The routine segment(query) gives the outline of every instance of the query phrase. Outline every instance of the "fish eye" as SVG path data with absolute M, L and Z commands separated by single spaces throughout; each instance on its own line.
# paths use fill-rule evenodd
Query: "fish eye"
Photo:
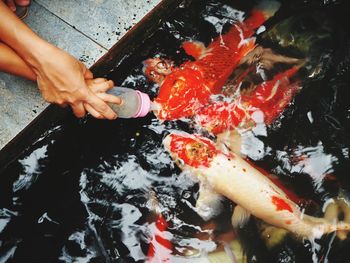
M 157 74 L 153 71 L 151 71 L 150 74 L 151 77 L 155 77 L 156 75 Z
M 166 64 L 163 60 L 159 62 L 158 62 L 156 66 L 157 68 L 162 69 L 167 69 L 167 62 Z

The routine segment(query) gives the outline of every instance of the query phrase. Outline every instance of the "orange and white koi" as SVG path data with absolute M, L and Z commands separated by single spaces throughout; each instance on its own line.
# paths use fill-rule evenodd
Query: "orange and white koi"
M 233 225 L 237 226 L 242 224 L 248 219 L 250 214 L 270 224 L 287 230 L 299 236 L 311 239 L 319 238 L 324 234 L 336 231 L 350 231 L 350 224 L 342 222 L 334 223 L 330 222 L 323 218 L 319 218 L 303 214 L 297 204 L 290 199 L 284 191 L 275 184 L 260 171 L 253 166 L 238 155 L 232 152 L 224 152 L 218 149 L 212 141 L 204 137 L 197 135 L 191 135 L 184 133 L 172 133 L 165 138 L 163 143 L 165 147 L 177 162 L 181 168 L 189 171 L 200 179 L 201 184 L 209 185 L 213 191 L 228 198 L 237 204 L 232 219 Z

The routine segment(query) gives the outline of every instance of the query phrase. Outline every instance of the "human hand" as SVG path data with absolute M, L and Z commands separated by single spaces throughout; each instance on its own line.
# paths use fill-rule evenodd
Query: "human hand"
M 108 103 L 110 100 L 115 101 L 108 94 L 104 94 L 103 87 L 97 96 L 93 91 L 89 89 L 85 81 L 93 78 L 92 74 L 83 64 L 67 53 L 54 46 L 50 45 L 47 49 L 42 51 L 42 56 L 33 69 L 37 76 L 37 83 L 44 99 L 48 102 L 64 106 L 65 105 L 70 105 L 74 113 L 78 117 L 83 117 L 88 112 L 93 116 L 97 118 L 115 119 L 117 117 L 116 113 L 112 110 L 104 100 L 105 98 Z M 100 87 L 105 85 L 105 84 L 100 83 Z
M 94 92 L 97 96 L 105 102 L 115 104 L 121 104 L 122 100 L 119 97 L 109 94 L 106 93 L 108 90 L 114 87 L 114 84 L 112 80 L 108 80 L 104 78 L 97 78 L 93 79 L 87 79 L 85 80 L 87 85 L 90 90 Z M 97 118 L 102 118 L 102 114 L 100 117 L 98 112 L 94 112 L 96 111 L 88 104 L 84 104 L 85 107 L 90 113 L 93 112 L 96 114 L 94 116 Z
M 4 1 L 9 8 L 13 11 L 15 12 L 16 11 L 16 7 L 18 6 L 22 7 L 26 7 L 26 6 L 30 5 L 31 1 L 32 0 L 4 0 Z
M 84 65 L 72 56 L 41 38 L 37 35 L 24 23 L 10 11 L 4 3 L 0 0 L 0 41 L 15 51 L 18 56 L 27 64 L 28 68 L 34 72 L 38 85 L 44 99 L 49 102 L 61 105 L 70 105 L 74 113 L 77 117 L 83 117 L 86 113 L 86 111 L 90 112 L 93 116 L 99 118 L 114 119 L 118 116 L 101 98 L 93 93 L 87 86 L 84 79 L 92 79 L 93 75 Z

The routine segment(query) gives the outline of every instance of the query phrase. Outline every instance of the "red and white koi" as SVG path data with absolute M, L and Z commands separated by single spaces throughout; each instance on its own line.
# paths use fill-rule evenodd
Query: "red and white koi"
M 165 147 L 170 153 L 173 158 L 184 170 L 188 170 L 199 178 L 202 183 L 210 186 L 215 192 L 228 198 L 237 204 L 232 219 L 234 226 L 242 224 L 248 219 L 250 214 L 270 224 L 287 230 L 299 236 L 311 239 L 319 238 L 324 234 L 340 230 L 345 231 L 350 231 L 350 224 L 342 222 L 334 223 L 330 222 L 323 218 L 319 218 L 303 214 L 296 203 L 292 201 L 282 189 L 275 184 L 259 170 L 254 167 L 238 155 L 232 152 L 224 152 L 218 149 L 212 140 L 196 135 L 191 135 L 183 133 L 172 133 L 165 138 L 163 143 Z
M 274 76 L 272 80 L 266 81 L 259 85 L 249 94 L 242 94 L 230 101 L 215 102 L 203 108 L 196 114 L 195 119 L 196 123 L 206 130 L 215 134 L 218 134 L 239 127 L 246 127 L 254 125 L 254 118 L 252 118 L 253 114 L 257 112 L 262 113 L 263 121 L 266 125 L 270 125 L 281 113 L 291 101 L 296 93 L 301 87 L 299 81 L 291 82 L 290 80 L 298 71 L 301 66 L 295 66 L 287 70 Z
M 173 249 L 173 245 L 171 241 L 171 235 L 168 231 L 168 223 L 162 213 L 163 212 L 156 196 L 155 192 L 151 190 L 149 193 L 149 201 L 148 203 L 152 213 L 151 214 L 155 216 L 155 220 L 149 225 L 149 229 L 151 232 L 151 237 L 148 249 L 146 263 L 170 263 L 170 260 Z
M 148 250 L 147 258 L 146 263 L 170 263 L 171 256 L 173 248 L 173 246 L 169 238 L 166 234 L 167 234 L 168 224 L 163 215 L 159 213 L 154 224 L 153 235 L 150 242 Z

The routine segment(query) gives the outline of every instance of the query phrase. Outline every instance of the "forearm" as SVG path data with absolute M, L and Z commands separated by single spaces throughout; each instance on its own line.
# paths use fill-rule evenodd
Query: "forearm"
M 31 66 L 34 70 L 40 67 L 40 61 L 51 52 L 48 51 L 55 48 L 54 47 L 34 33 L 28 26 L 24 23 L 0 0 L 0 41 L 4 43 L 13 49 L 27 64 Z
M 74 113 L 77 117 L 83 117 L 86 113 L 86 108 L 95 118 L 101 118 L 116 119 L 116 113 L 99 97 L 92 92 L 87 86 L 85 80 L 93 77 L 91 72 L 86 67 L 86 66 L 69 54 L 42 39 L 37 35 L 8 9 L 2 0 L 0 0 L 0 42 L 4 43 L 12 49 L 19 55 L 35 74 L 38 86 L 44 99 L 48 102 L 63 105 L 69 104 L 72 108 Z
M 0 43 L 0 71 L 2 71 L 22 77 L 26 78 L 33 81 L 36 81 L 36 75 L 20 56 L 10 48 L 6 45 L 2 43 Z

